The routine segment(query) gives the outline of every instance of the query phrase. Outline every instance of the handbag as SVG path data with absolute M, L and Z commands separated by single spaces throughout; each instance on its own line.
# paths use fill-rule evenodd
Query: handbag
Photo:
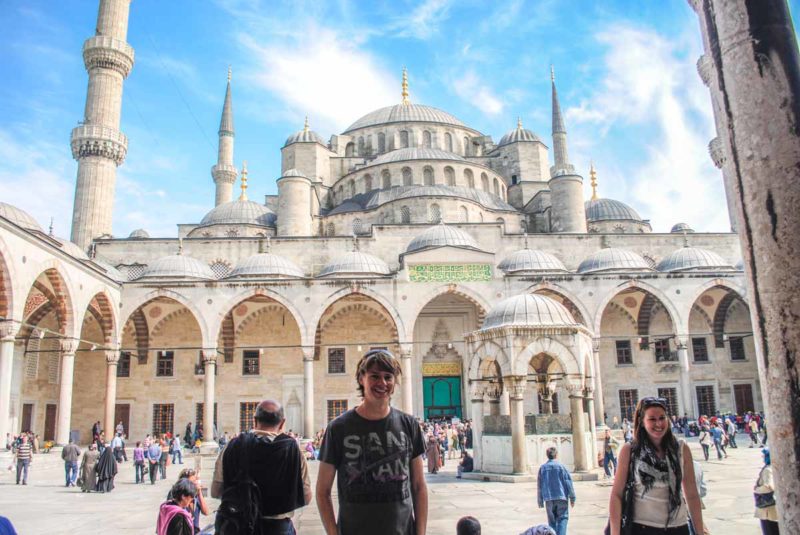
M 632 535 L 633 531 L 634 494 L 635 487 L 634 476 L 635 463 L 631 452 L 631 457 L 628 468 L 626 483 L 623 491 L 622 506 L 620 524 L 620 535 Z M 611 531 L 610 526 L 610 519 L 604 529 L 604 535 L 610 535 Z
M 776 505 L 773 491 L 766 493 L 754 493 L 755 507 L 759 509 L 767 508 Z

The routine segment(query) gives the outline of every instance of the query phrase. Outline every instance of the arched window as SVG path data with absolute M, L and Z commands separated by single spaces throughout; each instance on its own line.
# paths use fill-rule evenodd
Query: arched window
M 354 157 L 355 155 L 355 145 L 353 142 L 349 142 L 346 146 L 345 151 L 345 156 L 348 157 Z
M 462 204 L 459 208 L 459 222 L 466 223 L 469 221 L 469 217 L 468 210 L 465 205 L 464 207 Z
M 362 223 L 361 219 L 357 218 L 355 218 L 352 223 L 352 233 L 357 235 L 362 233 Z
M 348 180 L 348 193 L 349 197 L 347 198 L 351 198 L 355 196 L 356 192 L 355 187 L 355 183 L 353 179 Z
M 481 173 L 481 185 L 483 190 L 487 192 L 490 192 L 489 182 L 488 177 L 485 173 Z
M 438 204 L 431 204 L 429 212 L 429 222 L 435 224 L 440 222 L 442 218 L 441 209 Z
M 493 188 L 495 196 L 501 197 L 500 196 L 500 191 L 499 182 L 497 178 L 494 178 L 493 183 Z
M 365 155 L 370 156 L 372 155 L 373 149 L 373 142 L 372 135 L 368 135 L 366 138 L 366 150 Z
M 423 170 L 423 183 L 427 186 L 431 186 L 435 184 L 433 169 L 429 166 L 425 166 Z
M 425 130 L 424 132 L 423 130 L 423 147 L 426 148 L 431 148 L 432 144 L 431 134 L 429 131 Z
M 344 192 L 343 187 L 341 184 L 338 189 L 338 191 L 336 197 L 337 202 L 341 203 L 344 199 Z
M 370 192 L 373 188 L 372 179 L 372 175 L 368 174 L 364 176 L 364 184 L 365 192 Z
M 450 152 L 453 152 L 453 144 L 452 135 L 449 133 L 445 133 L 444 135 L 445 149 L 446 150 Z
M 386 141 L 385 134 L 383 133 L 379 133 L 378 136 L 378 153 L 383 154 L 386 150 Z
M 358 138 L 358 155 L 360 156 L 364 156 L 365 154 L 365 144 L 363 136 Z
M 496 222 L 500 224 L 503 229 L 504 231 L 505 229 L 504 224 L 505 226 L 505 222 L 503 218 L 498 218 L 497 217 Z
M 404 131 L 400 131 L 400 148 L 408 148 L 409 146 L 409 135 L 408 131 L 402 130 Z
M 468 188 L 473 188 L 474 190 L 475 185 L 473 173 L 470 169 L 465 169 L 464 172 L 464 177 Z
M 325 234 L 328 236 L 335 236 L 335 226 L 333 222 L 328 222 L 325 228 Z
M 405 167 L 402 169 L 403 185 L 405 186 L 409 186 L 413 185 L 413 175 L 411 170 L 409 167 Z
M 401 214 L 401 223 L 406 224 L 410 224 L 411 222 L 411 215 L 410 210 L 408 206 L 402 206 L 400 210 Z
M 455 177 L 455 173 L 452 167 L 448 166 L 444 168 L 445 181 L 446 185 L 451 186 L 455 186 L 456 184 Z
M 389 170 L 384 169 L 381 174 L 382 178 L 382 188 L 385 189 L 389 189 L 391 186 L 391 176 Z
M 464 156 L 469 156 L 469 138 L 464 136 L 463 141 L 463 150 Z

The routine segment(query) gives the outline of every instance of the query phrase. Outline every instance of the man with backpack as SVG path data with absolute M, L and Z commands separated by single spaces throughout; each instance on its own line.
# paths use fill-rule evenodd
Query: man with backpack
M 284 433 L 285 418 L 284 409 L 277 401 L 265 400 L 258 405 L 254 417 L 254 429 L 231 440 L 217 459 L 210 495 L 221 500 L 215 524 L 215 533 L 220 535 L 257 533 L 261 535 L 295 535 L 296 531 L 292 523 L 293 511 L 310 503 L 312 496 L 307 464 L 296 440 Z

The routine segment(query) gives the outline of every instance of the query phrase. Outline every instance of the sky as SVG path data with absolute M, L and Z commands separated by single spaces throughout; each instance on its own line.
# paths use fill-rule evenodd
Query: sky
M 697 75 L 696 62 L 702 51 L 699 21 L 686 0 L 496 0 L 288 1 L 266 0 L 136 0 L 131 3 L 128 40 L 135 50 L 135 65 L 124 85 L 121 129 L 129 138 L 128 157 L 117 173 L 113 234 L 120 238 L 141 227 L 155 237 L 176 237 L 178 223 L 197 223 L 214 206 L 214 186 L 209 170 L 216 161 L 217 135 L 228 67 L 232 66 L 236 165 L 249 164 L 248 196 L 255 201 L 277 192 L 281 148 L 288 136 L 302 128 L 304 116 L 324 139 L 343 131 L 365 113 L 401 102 L 401 68 L 408 67 L 411 101 L 443 109 L 496 141 L 515 126 L 518 117 L 551 147 L 550 64 L 554 65 L 561 106 L 565 114 L 571 160 L 583 176 L 586 198 L 590 198 L 589 164 L 596 165 L 600 196 L 624 201 L 652 222 L 654 232 L 666 232 L 680 220 L 699 231 L 729 231 L 722 176 L 709 158 L 708 143 L 715 135 L 709 92 Z M 70 154 L 69 133 L 82 119 L 88 78 L 80 53 L 83 41 L 94 34 L 98 2 L 87 0 L 0 0 L 0 199 L 26 210 L 46 229 L 52 218 L 55 235 L 69 237 L 77 164 Z M 789 7 L 796 13 L 800 0 L 792 0 Z

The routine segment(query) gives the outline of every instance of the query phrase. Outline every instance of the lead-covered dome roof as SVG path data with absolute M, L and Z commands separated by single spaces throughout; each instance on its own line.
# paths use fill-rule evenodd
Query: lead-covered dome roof
M 518 142 L 541 142 L 541 140 L 534 132 L 519 125 L 518 127 L 506 133 L 500 140 L 497 146 L 501 147 L 508 144 Z
M 483 324 L 481 330 L 507 326 L 553 326 L 576 325 L 577 323 L 571 313 L 560 303 L 546 296 L 535 294 L 524 294 L 505 299 L 497 304 L 489 311 Z
M 386 189 L 374 190 L 356 195 L 329 211 L 328 215 L 371 210 L 393 201 L 423 197 L 444 197 L 459 198 L 477 203 L 486 208 L 499 211 L 516 211 L 515 208 L 500 198 L 483 190 L 456 186 L 437 185 L 431 186 L 415 185 L 411 186 L 396 186 Z
M 199 227 L 204 227 L 214 225 L 238 225 L 242 224 L 274 227 L 277 218 L 273 211 L 264 205 L 253 201 L 241 200 L 232 201 L 218 205 L 204 216 L 200 223 Z
M 10 204 L 2 202 L 0 202 L 0 216 L 11 221 L 15 224 L 23 228 L 42 232 L 42 229 L 33 217 L 25 211 Z
M 413 160 L 447 160 L 465 162 L 464 158 L 454 153 L 440 149 L 432 148 L 415 147 L 411 148 L 405 148 L 392 151 L 379 156 L 369 163 L 369 165 L 378 165 Z
M 584 274 L 608 271 L 635 271 L 642 270 L 651 271 L 651 269 L 643 257 L 629 250 L 614 248 L 605 248 L 592 254 L 581 262 L 578 268 L 578 273 Z
M 228 278 L 247 278 L 270 277 L 304 277 L 304 273 L 299 267 L 289 260 L 284 257 L 270 253 L 261 253 L 251 256 L 243 260 L 234 268 Z
M 680 233 L 684 232 L 688 233 L 692 233 L 695 231 L 686 223 L 681 222 L 676 224 L 672 227 L 670 232 L 673 233 Z
M 406 249 L 406 254 L 427 249 L 442 247 L 446 246 L 476 250 L 481 250 L 475 239 L 467 232 L 458 228 L 443 224 L 438 224 L 426 230 L 414 238 L 409 244 Z
M 417 104 L 398 104 L 373 111 L 363 116 L 352 124 L 345 130 L 345 134 L 352 131 L 378 125 L 401 122 L 419 122 L 436 123 L 467 128 L 464 123 L 449 113 L 433 107 Z
M 150 236 L 148 232 L 144 229 L 139 228 L 141 229 L 136 229 L 129 234 L 129 239 L 146 239 L 150 238 Z
M 668 272 L 690 271 L 697 270 L 718 270 L 723 269 L 730 270 L 735 268 L 730 263 L 725 261 L 719 254 L 705 249 L 694 247 L 684 247 L 671 253 L 660 262 L 657 267 L 657 271 Z
M 290 135 L 286 140 L 284 147 L 294 143 L 318 143 L 323 146 L 327 146 L 325 142 L 321 136 L 312 130 L 308 129 L 304 129 Z
M 561 261 L 552 254 L 537 250 L 525 249 L 515 252 L 501 262 L 498 267 L 507 274 L 530 272 L 566 272 L 567 270 Z
M 386 263 L 382 260 L 372 255 L 357 251 L 353 251 L 335 258 L 325 265 L 318 275 L 319 277 L 336 276 L 380 276 L 389 275 L 391 271 Z
M 136 280 L 163 279 L 211 280 L 216 280 L 216 277 L 207 264 L 202 261 L 192 257 L 181 254 L 177 254 L 160 258 L 148 265 L 144 270 L 142 275 Z
M 611 199 L 600 198 L 591 200 L 585 202 L 586 219 L 590 222 L 612 220 L 629 220 L 642 222 L 642 218 L 634 209 L 623 202 Z
M 69 240 L 65 238 L 55 237 L 55 240 L 59 242 L 62 250 L 68 254 L 76 258 L 84 260 L 88 260 L 89 258 L 85 251 L 75 244 Z

